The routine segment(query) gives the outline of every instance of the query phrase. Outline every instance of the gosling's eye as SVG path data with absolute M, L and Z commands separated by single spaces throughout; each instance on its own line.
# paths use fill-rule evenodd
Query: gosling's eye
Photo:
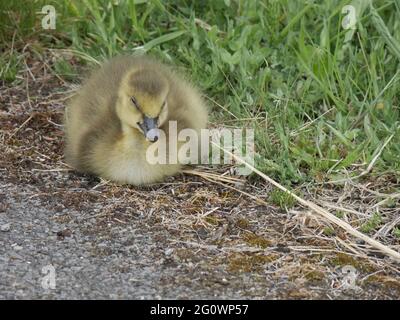
M 139 109 L 139 107 L 137 101 L 134 97 L 131 97 L 131 101 L 136 108 Z

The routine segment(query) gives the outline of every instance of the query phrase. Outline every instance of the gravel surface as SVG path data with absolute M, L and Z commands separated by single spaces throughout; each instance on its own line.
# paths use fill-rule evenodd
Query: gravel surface
M 253 262 L 248 269 L 241 267 L 235 271 L 232 267 L 238 261 L 244 264 L 245 260 L 232 260 L 232 255 L 225 255 L 215 246 L 205 246 L 201 249 L 176 242 L 170 230 L 157 227 L 157 222 L 142 214 L 132 215 L 127 221 L 104 219 L 104 209 L 108 203 L 93 202 L 91 208 L 79 211 L 66 208 L 63 203 L 64 196 L 54 199 L 37 193 L 36 188 L 8 183 L 0 187 L 1 210 L 0 217 L 0 238 L 2 244 L 0 248 L 0 299 L 205 299 L 210 298 L 225 299 L 324 298 L 398 298 L 398 289 L 379 286 L 365 287 L 357 296 L 354 290 L 335 289 L 329 286 L 332 275 L 325 280 L 320 277 L 316 281 L 305 281 L 302 276 L 296 277 L 294 273 L 280 271 L 275 264 L 268 264 L 258 267 Z M 51 288 L 51 282 L 43 281 L 49 277 L 49 266 L 55 270 L 55 288 Z M 338 272 L 333 280 L 340 282 L 344 276 Z M 202 236 L 214 238 L 217 233 L 221 233 L 218 228 L 216 233 Z M 293 258 L 288 258 L 288 266 L 293 262 Z M 201 247 L 202 241 L 196 242 Z
M 93 226 L 96 222 L 96 217 L 90 219 L 85 212 L 72 211 L 68 209 L 60 210 L 50 210 L 32 193 L 33 197 L 25 197 L 31 190 L 8 184 L 1 187 L 1 196 L 5 209 L 0 215 L 0 237 L 2 245 L 0 249 L 0 299 L 157 299 L 162 298 L 171 299 L 180 298 L 184 299 L 213 298 L 247 298 L 249 294 L 244 294 L 242 290 L 258 291 L 256 295 L 268 298 L 268 285 L 264 282 L 257 283 L 249 275 L 231 280 L 228 284 L 227 275 L 223 270 L 206 270 L 196 267 L 191 263 L 180 264 L 173 260 L 174 248 L 167 248 L 141 229 L 140 216 L 126 224 L 108 223 L 102 231 L 93 232 Z M 55 273 L 55 289 L 43 286 L 44 280 L 49 273 L 46 268 L 53 265 Z M 63 220 L 68 213 L 68 221 Z

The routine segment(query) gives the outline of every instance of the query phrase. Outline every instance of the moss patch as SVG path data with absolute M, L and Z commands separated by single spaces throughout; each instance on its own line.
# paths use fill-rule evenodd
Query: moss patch
M 234 273 L 253 272 L 258 271 L 256 272 L 262 271 L 264 265 L 273 261 L 277 259 L 277 256 L 273 255 L 249 254 L 236 253 L 228 256 L 228 271 Z
M 363 259 L 358 259 L 358 260 L 347 254 L 343 253 L 338 253 L 334 258 L 330 259 L 330 263 L 335 266 L 343 266 L 350 265 L 362 272 L 372 272 L 376 271 L 376 268 L 370 264 L 367 260 Z
M 257 235 L 253 233 L 245 233 L 242 238 L 243 238 L 245 242 L 249 244 L 251 246 L 263 248 L 267 248 L 267 247 L 271 246 L 271 241 L 261 236 Z

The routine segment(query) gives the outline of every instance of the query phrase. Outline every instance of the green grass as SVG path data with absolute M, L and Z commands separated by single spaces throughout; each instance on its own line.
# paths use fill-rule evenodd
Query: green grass
M 376 213 L 374 213 L 370 219 L 365 223 L 361 226 L 360 230 L 363 232 L 367 233 L 371 232 L 375 230 L 380 226 L 382 222 L 382 218 L 380 214 Z
M 400 228 L 395 227 L 393 230 L 393 233 L 396 238 L 400 238 Z
M 187 1 L 136 0 L 126 1 L 63 0 L 59 1 L 10 1 L 2 12 L 0 30 L 2 44 L 0 78 L 12 82 L 19 69 L 17 52 L 22 49 L 27 41 L 43 48 L 70 48 L 83 64 L 93 65 L 119 53 L 135 53 L 147 52 L 177 66 L 192 77 L 206 95 L 221 104 L 224 109 L 211 102 L 213 123 L 253 127 L 256 133 L 256 167 L 287 185 L 316 181 L 337 180 L 345 175 L 355 175 L 366 168 L 386 139 L 394 135 L 390 143 L 386 146 L 371 172 L 373 176 L 389 173 L 400 179 L 400 114 L 399 110 L 400 76 L 400 5 L 398 0 L 373 1 L 373 7 L 367 0 L 353 1 L 359 15 L 355 31 L 343 29 L 341 9 L 349 1 L 297 1 L 281 0 L 249 1 L 245 0 Z M 57 12 L 57 30 L 41 30 L 40 12 L 43 3 L 55 5 Z M 75 72 L 64 61 L 54 63 L 54 70 L 67 80 L 73 80 Z M 14 51 L 10 53 L 13 35 L 15 39 Z
M 280 207 L 282 209 L 291 209 L 296 203 L 296 201 L 294 197 L 288 193 L 280 190 L 281 189 L 273 189 L 270 194 L 269 199 L 271 203 L 276 205 Z

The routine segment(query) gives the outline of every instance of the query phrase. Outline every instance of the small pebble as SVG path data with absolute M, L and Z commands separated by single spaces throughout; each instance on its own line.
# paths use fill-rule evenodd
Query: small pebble
M 8 224 L 4 224 L 0 226 L 0 230 L 3 232 L 7 232 L 10 231 L 10 223 L 6 223 Z

